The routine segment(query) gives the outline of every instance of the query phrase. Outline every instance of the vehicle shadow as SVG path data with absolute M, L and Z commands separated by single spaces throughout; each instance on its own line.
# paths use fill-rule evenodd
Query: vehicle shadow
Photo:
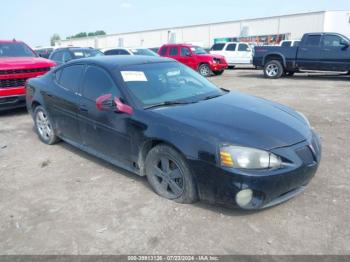
M 87 161 L 90 161 L 94 163 L 110 170 L 116 173 L 116 175 L 122 175 L 128 178 L 137 182 L 142 186 L 146 188 L 156 195 L 151 187 L 148 182 L 146 177 L 142 177 L 137 175 L 122 168 L 112 165 L 105 161 L 87 153 L 63 141 L 57 144 L 57 146 L 60 146 L 74 154 L 78 155 Z M 204 209 L 217 214 L 222 214 L 226 216 L 243 216 L 252 215 L 263 211 L 248 211 L 223 205 L 212 204 L 204 201 L 199 201 L 195 203 L 189 204 L 199 208 Z M 182 205 L 181 203 L 177 205 Z
M 9 110 L 7 110 L 0 112 L 0 118 L 3 117 L 19 116 L 28 114 L 28 112 L 26 108 L 24 107 L 25 108 L 20 108 Z
M 350 76 L 349 75 L 341 74 L 331 74 L 333 75 L 325 74 L 306 74 L 298 73 L 291 77 L 283 77 L 280 79 L 285 80 L 283 79 L 293 80 L 321 80 L 340 81 L 348 81 L 350 80 Z M 260 73 L 262 74 L 257 74 L 249 73 L 236 76 L 236 77 L 243 78 L 257 78 L 269 80 L 270 79 L 265 78 L 262 72 Z

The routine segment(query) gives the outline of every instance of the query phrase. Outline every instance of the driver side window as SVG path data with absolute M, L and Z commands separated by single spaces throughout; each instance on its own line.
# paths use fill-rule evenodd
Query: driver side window
M 87 99 L 95 102 L 97 98 L 103 95 L 110 94 L 114 96 L 120 97 L 120 93 L 114 82 L 111 77 L 104 69 L 94 66 L 90 66 L 86 69 L 83 85 L 83 96 Z
M 181 47 L 181 55 L 182 57 L 186 57 L 190 55 L 190 51 L 189 48 L 185 47 Z

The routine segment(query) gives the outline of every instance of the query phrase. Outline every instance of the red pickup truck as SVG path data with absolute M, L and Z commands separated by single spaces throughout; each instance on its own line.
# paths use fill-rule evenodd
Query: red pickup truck
M 13 41 L 0 40 L 0 111 L 21 107 L 25 107 L 25 83 L 27 79 L 45 74 L 51 67 L 55 66 L 55 63 L 46 59 L 38 57 L 36 53 L 28 46 L 22 42 L 13 40 Z
M 227 62 L 223 56 L 217 55 L 208 54 L 203 48 L 189 44 L 166 44 L 159 49 L 158 54 L 161 56 L 173 58 L 199 72 L 203 76 L 207 77 L 213 74 L 216 75 L 221 75 L 228 66 Z

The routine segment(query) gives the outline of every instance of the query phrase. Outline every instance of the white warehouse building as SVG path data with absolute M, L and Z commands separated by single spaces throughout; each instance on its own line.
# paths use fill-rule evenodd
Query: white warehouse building
M 345 35 L 350 38 L 350 11 L 322 11 L 318 12 L 314 12 L 279 16 L 262 18 L 232 21 L 225 22 L 168 28 L 114 34 L 57 41 L 55 47 L 77 46 L 82 47 L 93 47 L 102 49 L 106 48 L 123 47 L 139 47 L 141 46 L 151 48 L 159 47 L 166 43 L 190 43 L 200 45 L 207 48 L 216 42 L 235 41 L 254 42 L 258 44 L 276 44 L 285 39 L 300 39 L 305 32 L 336 32 Z

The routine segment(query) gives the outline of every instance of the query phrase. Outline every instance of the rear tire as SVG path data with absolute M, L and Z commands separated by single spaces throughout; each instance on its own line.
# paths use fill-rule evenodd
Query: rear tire
M 51 145 L 56 143 L 60 140 L 59 139 L 56 134 L 49 116 L 46 110 L 41 106 L 37 106 L 34 111 L 34 121 L 36 133 L 37 133 L 41 141 L 45 143 L 46 144 Z
M 271 60 L 267 62 L 264 67 L 264 75 L 266 78 L 275 79 L 279 78 L 283 75 L 284 71 L 284 69 L 280 61 L 276 60 Z
M 224 70 L 219 70 L 221 71 L 213 71 L 214 75 L 218 76 L 223 74 Z
M 211 70 L 208 64 L 201 64 L 198 69 L 198 71 L 203 77 L 207 77 L 211 76 L 213 72 Z
M 145 163 L 145 169 L 147 178 L 151 186 L 156 193 L 161 196 L 168 199 L 173 200 L 179 203 L 193 203 L 198 199 L 195 180 L 185 159 L 180 153 L 173 148 L 163 144 L 161 144 L 151 149 L 146 158 Z

